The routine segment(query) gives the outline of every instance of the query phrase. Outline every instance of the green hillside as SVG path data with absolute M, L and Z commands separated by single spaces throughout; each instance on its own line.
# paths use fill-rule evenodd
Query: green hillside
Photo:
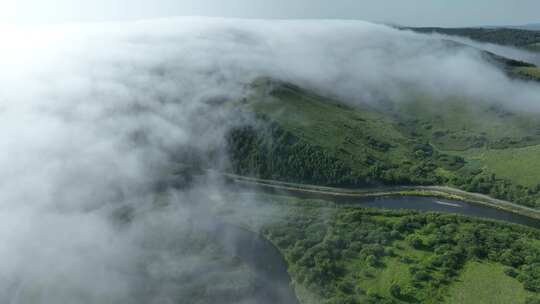
M 458 97 L 445 100 L 439 100 L 411 93 L 411 97 L 399 103 L 365 104 L 352 107 L 333 99 L 320 96 L 293 85 L 268 79 L 260 79 L 252 85 L 252 94 L 240 104 L 245 111 L 255 114 L 259 122 L 256 127 L 250 126 L 233 130 L 228 137 L 231 168 L 235 173 L 291 182 L 350 187 L 385 185 L 449 185 L 473 192 L 478 192 L 529 206 L 540 206 L 540 171 L 535 167 L 538 157 L 535 151 L 540 143 L 540 117 L 530 114 L 511 111 L 500 105 L 462 99 Z M 516 150 L 521 157 L 517 161 L 511 157 Z
M 230 137 L 231 151 L 234 170 L 242 174 L 252 174 L 269 179 L 279 179 L 297 182 L 307 182 L 331 185 L 370 185 L 379 183 L 383 180 L 392 183 L 409 183 L 431 184 L 437 179 L 430 170 L 431 164 L 415 158 L 415 154 L 436 154 L 431 147 L 419 144 L 418 147 L 396 128 L 392 119 L 370 107 L 352 108 L 333 100 L 312 94 L 295 86 L 266 79 L 262 79 L 253 85 L 253 95 L 245 101 L 245 109 L 253 112 L 259 117 L 262 126 L 257 130 L 250 128 L 233 131 Z M 441 157 L 440 165 L 459 167 L 459 160 Z M 418 170 L 418 174 L 411 176 L 408 171 Z
M 435 145 L 438 149 L 448 151 L 461 151 L 477 147 L 485 147 L 499 149 L 528 146 L 540 143 L 540 119 L 535 115 L 524 113 L 514 113 L 500 105 L 479 101 L 473 101 L 460 98 L 443 99 L 437 100 L 432 97 L 424 97 L 416 95 L 410 97 L 407 101 L 395 103 L 387 112 L 388 115 L 393 115 L 399 123 L 399 129 L 412 137 L 420 137 Z

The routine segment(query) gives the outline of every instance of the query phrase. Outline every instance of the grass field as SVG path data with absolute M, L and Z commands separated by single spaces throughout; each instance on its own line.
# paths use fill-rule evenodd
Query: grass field
M 405 294 L 408 291 L 414 290 L 413 281 L 413 277 L 411 273 L 411 265 L 403 262 L 404 258 L 417 261 L 424 261 L 433 256 L 430 252 L 418 250 L 414 249 L 405 242 L 399 240 L 394 247 L 395 256 L 387 256 L 382 259 L 381 266 L 377 267 L 370 267 L 364 260 L 360 259 L 355 260 L 348 263 L 348 272 L 356 279 L 358 286 L 368 294 L 376 294 L 388 298 L 392 298 L 390 291 L 392 285 L 399 285 Z M 413 292 L 415 297 L 410 297 L 404 302 L 414 302 L 420 299 L 425 303 L 430 303 L 429 298 L 435 299 L 443 290 L 431 290 L 425 289 L 423 290 L 416 290 Z M 388 217 L 383 219 L 388 220 Z
M 504 266 L 496 264 L 488 263 L 470 262 L 465 267 L 462 273 L 454 284 L 450 288 L 447 303 L 452 304 L 456 303 L 465 304 L 506 304 L 510 303 L 521 304 L 525 303 L 526 299 L 533 294 L 524 289 L 522 284 L 515 279 L 504 274 Z
M 497 146 L 508 145 L 512 146 L 529 145 L 540 142 L 540 119 L 533 115 L 522 113 L 514 113 L 509 111 L 501 106 L 490 104 L 484 101 L 476 101 L 454 98 L 439 100 L 427 97 L 413 96 L 408 100 L 396 103 L 390 114 L 400 119 L 399 128 L 414 137 L 421 137 L 437 146 L 440 150 L 465 150 L 483 145 Z
M 540 80 L 540 68 L 536 67 L 520 67 L 515 69 L 515 71 L 519 74 L 526 77 L 537 80 Z M 540 44 L 538 47 L 540 51 Z
M 256 84 L 256 94 L 251 98 L 254 111 L 269 116 L 286 129 L 305 139 L 318 145 L 337 149 L 342 148 L 352 153 L 362 144 L 361 139 L 367 135 L 380 140 L 384 140 L 399 147 L 411 137 L 420 138 L 431 142 L 442 150 L 464 150 L 487 144 L 503 144 L 513 146 L 527 146 L 540 142 L 540 117 L 527 113 L 512 112 L 499 105 L 490 104 L 486 101 L 467 100 L 459 97 L 440 99 L 409 92 L 409 97 L 398 102 L 385 104 L 357 104 L 353 107 L 345 105 L 341 102 L 313 94 L 306 90 L 287 84 L 274 85 L 271 97 L 267 94 L 269 86 L 273 85 L 271 80 L 263 79 Z M 531 73 L 538 68 L 523 68 Z
M 279 88 L 274 90 L 271 95 L 264 94 L 269 84 L 263 79 L 259 84 L 259 91 L 251 98 L 254 112 L 269 116 L 273 120 L 278 122 L 281 127 L 302 139 L 322 147 L 349 155 L 362 154 L 368 149 L 371 154 L 390 159 L 399 160 L 404 151 L 401 146 L 408 139 L 393 127 L 392 120 L 366 105 L 356 108 L 351 108 L 331 99 L 312 94 L 299 88 L 285 84 L 278 84 Z M 389 155 L 378 151 L 366 143 L 366 135 L 374 139 L 378 139 L 393 143 L 396 147 Z
M 540 144 L 540 117 L 527 113 L 512 112 L 499 105 L 490 104 L 485 101 L 466 100 L 458 97 L 438 100 L 413 94 L 405 100 L 391 104 L 379 105 L 358 104 L 351 107 L 331 99 L 312 94 L 305 90 L 281 83 L 271 97 L 263 92 L 267 92 L 270 80 L 259 80 L 257 93 L 251 98 L 253 110 L 257 113 L 267 115 L 286 129 L 306 140 L 320 146 L 345 151 L 352 154 L 370 147 L 362 141 L 366 136 L 393 144 L 397 149 L 392 157 L 396 157 L 404 151 L 399 148 L 412 137 L 430 142 L 443 151 L 465 150 L 486 145 L 498 148 L 505 146 L 516 147 Z M 539 68 L 524 68 L 531 73 Z
M 369 294 L 374 293 L 382 295 L 386 297 L 391 297 L 389 290 L 394 283 L 403 286 L 407 284 L 411 281 L 411 276 L 409 272 L 409 266 L 398 261 L 398 259 L 392 258 L 388 258 L 383 261 L 386 267 L 382 268 L 374 269 L 371 271 L 365 271 L 365 269 L 369 267 L 363 263 L 356 264 L 356 269 L 350 271 L 353 273 L 361 273 L 359 285 Z
M 459 154 L 471 162 L 477 162 L 483 167 L 501 177 L 509 179 L 524 186 L 535 187 L 540 183 L 540 145 L 530 146 L 531 147 L 503 149 L 499 150 L 495 149 L 473 149 Z

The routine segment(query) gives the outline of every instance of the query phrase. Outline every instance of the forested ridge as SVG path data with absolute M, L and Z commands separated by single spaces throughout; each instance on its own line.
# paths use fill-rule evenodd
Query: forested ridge
M 403 29 L 409 29 L 417 32 L 426 33 L 437 33 L 441 34 L 461 36 L 482 42 L 515 46 L 526 46 L 538 43 L 540 42 L 540 31 L 506 28 L 449 28 L 427 27 L 409 27 Z
M 453 131 L 449 121 L 443 130 L 435 125 L 452 120 L 453 109 L 449 109 L 447 117 L 426 113 L 411 117 L 406 110 L 394 110 L 397 114 L 390 115 L 383 110 L 357 109 L 326 100 L 322 97 L 314 97 L 302 89 L 277 83 L 271 84 L 263 82 L 262 86 L 273 86 L 268 97 L 255 96 L 248 100 L 248 109 L 256 114 L 258 124 L 235 128 L 229 132 L 227 139 L 228 152 L 231 162 L 231 171 L 238 174 L 299 183 L 346 187 L 359 187 L 385 185 L 448 185 L 533 207 L 539 204 L 540 184 L 524 185 L 500 176 L 488 167 L 479 166 L 473 161 L 469 161 L 460 153 L 448 152 L 436 147 L 458 147 L 466 152 L 479 146 L 491 149 L 511 149 L 536 143 L 539 132 L 519 135 L 524 132 L 536 132 L 527 125 L 517 125 L 515 139 L 494 130 L 492 135 L 477 129 L 477 125 L 471 125 L 471 133 L 464 133 L 461 129 Z M 524 120 L 497 108 L 492 108 L 482 112 L 511 124 L 522 124 Z M 424 104 L 415 105 L 414 109 L 428 109 Z M 457 115 L 467 115 L 461 110 Z M 478 115 L 473 111 L 469 115 Z

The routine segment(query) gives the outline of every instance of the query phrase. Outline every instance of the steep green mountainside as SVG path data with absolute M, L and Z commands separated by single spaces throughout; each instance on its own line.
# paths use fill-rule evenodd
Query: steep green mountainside
M 407 29 L 423 33 L 436 33 L 448 35 L 462 36 L 465 37 L 482 42 L 506 45 L 522 47 L 526 47 L 533 44 L 540 43 L 540 31 L 508 28 L 448 28 L 426 27 L 408 27 L 402 29 Z
M 410 98 L 398 103 L 370 104 L 350 106 L 330 98 L 323 97 L 293 85 L 268 79 L 260 79 L 252 85 L 252 94 L 240 104 L 244 110 L 255 114 L 259 122 L 256 127 L 250 126 L 233 130 L 228 137 L 232 171 L 240 174 L 293 182 L 348 187 L 430 184 L 449 185 L 469 191 L 484 193 L 499 198 L 534 207 L 540 206 L 540 172 L 537 168 L 540 156 L 536 152 L 540 143 L 540 117 L 532 114 L 513 112 L 500 105 L 458 99 L 437 100 L 412 94 Z M 510 157 L 515 153 L 522 155 L 517 159 Z
M 378 183 L 382 180 L 398 183 L 415 183 L 430 184 L 436 177 L 422 166 L 430 166 L 420 161 L 409 161 L 415 158 L 414 144 L 393 126 L 393 121 L 382 113 L 368 107 L 354 109 L 338 102 L 312 94 L 293 85 L 263 79 L 254 84 L 254 94 L 246 101 L 245 108 L 256 113 L 263 125 L 260 129 L 247 128 L 233 131 L 230 137 L 231 151 L 235 171 L 242 174 L 255 174 L 268 179 L 282 179 L 297 182 L 307 182 L 334 185 L 370 185 Z M 419 145 L 417 150 L 433 154 L 433 149 L 429 146 Z M 459 166 L 459 160 L 449 161 L 448 166 Z M 411 178 L 408 171 L 422 171 Z

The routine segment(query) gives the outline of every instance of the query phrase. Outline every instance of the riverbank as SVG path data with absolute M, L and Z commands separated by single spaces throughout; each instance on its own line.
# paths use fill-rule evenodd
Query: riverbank
M 218 173 L 228 180 L 237 184 L 267 188 L 291 192 L 318 194 L 333 196 L 342 198 L 346 197 L 357 198 L 371 198 L 393 196 L 419 196 L 440 198 L 467 202 L 467 203 L 480 205 L 513 213 L 535 219 L 540 220 L 540 210 L 535 209 L 523 206 L 510 202 L 493 198 L 482 194 L 466 192 L 462 190 L 444 186 L 404 186 L 352 189 L 299 184 L 270 180 L 260 179 L 225 173 Z

